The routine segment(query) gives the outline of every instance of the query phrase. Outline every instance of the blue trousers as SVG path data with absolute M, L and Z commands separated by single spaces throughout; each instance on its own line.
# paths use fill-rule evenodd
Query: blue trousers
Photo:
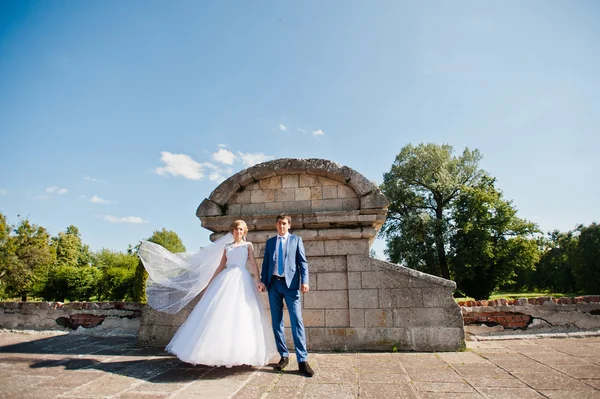
M 297 360 L 299 362 L 307 361 L 308 354 L 306 347 L 306 338 L 304 326 L 301 313 L 301 305 L 300 290 L 289 289 L 284 281 L 273 278 L 269 286 L 268 292 L 271 314 L 273 331 L 275 338 L 278 352 L 283 357 L 289 357 L 289 352 L 285 341 L 283 315 L 283 301 L 285 301 L 290 317 L 293 338 Z

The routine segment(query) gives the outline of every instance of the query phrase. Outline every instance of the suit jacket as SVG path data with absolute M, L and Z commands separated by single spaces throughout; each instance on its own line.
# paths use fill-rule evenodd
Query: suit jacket
M 284 268 L 286 284 L 289 289 L 294 289 L 299 290 L 301 284 L 309 284 L 309 276 L 308 265 L 302 238 L 296 235 L 290 234 L 288 239 L 287 248 L 284 257 Z M 275 265 L 274 257 L 277 245 L 277 236 L 267 239 L 262 265 L 261 281 L 268 288 L 271 281 Z

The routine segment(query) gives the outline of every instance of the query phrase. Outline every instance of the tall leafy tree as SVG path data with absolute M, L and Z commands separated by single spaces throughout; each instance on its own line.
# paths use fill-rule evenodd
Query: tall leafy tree
M 146 240 L 160 245 L 174 253 L 181 252 L 185 252 L 186 248 L 178 235 L 174 231 L 164 229 L 160 230 L 157 230 Z M 133 301 L 142 302 L 146 302 L 145 289 L 146 282 L 148 275 L 140 259 L 136 269 L 134 280 L 133 291 L 131 295 Z
M 547 238 L 543 238 L 541 244 L 541 256 L 533 275 L 533 285 L 540 289 L 549 289 L 555 292 L 568 293 L 578 291 L 574 276 L 575 255 L 577 251 L 578 243 L 578 232 L 570 231 L 566 233 L 556 230 L 549 233 Z
M 382 229 L 382 233 L 387 239 L 387 254 L 393 262 L 401 263 L 449 279 L 450 274 L 447 250 L 450 236 L 451 220 L 450 212 L 454 202 L 464 188 L 477 184 L 484 172 L 478 167 L 481 156 L 478 150 L 470 151 L 467 147 L 460 156 L 455 156 L 452 146 L 447 145 L 429 144 L 409 145 L 403 147 L 397 156 L 389 172 L 384 174 L 384 180 L 381 189 L 390 201 L 387 219 Z
M 1 212 L 0 215 L 0 248 L 4 248 L 3 247 L 7 241 L 13 228 L 8 222 L 5 216 Z
M 7 265 L 10 261 L 9 257 L 13 256 L 9 253 L 9 245 L 10 235 L 13 228 L 8 222 L 5 216 L 0 212 L 0 298 L 3 298 L 7 296 L 5 289 L 6 285 L 5 278 L 8 272 L 8 268 Z
M 6 223 L 5 218 L 1 225 L 4 230 L 1 248 L 0 277 L 5 295 L 11 297 L 18 296 L 25 302 L 33 287 L 37 270 L 53 263 L 54 259 L 54 254 L 50 247 L 50 236 L 46 229 L 31 223 L 26 219 L 22 219 L 10 235 L 6 235 Z
M 59 232 L 57 236 L 52 238 L 52 243 L 56 252 L 56 261 L 57 265 L 76 266 L 82 266 L 89 265 L 91 261 L 91 254 L 88 246 L 83 243 L 80 235 L 79 230 L 76 226 L 70 225 L 65 232 Z
M 581 226 L 577 229 L 580 231 L 576 253 L 573 272 L 578 286 L 587 294 L 596 294 L 600 293 L 600 224 L 593 223 L 588 226 Z
M 451 240 L 452 248 L 452 272 L 459 289 L 464 293 L 477 299 L 485 299 L 501 284 L 514 283 L 514 278 L 519 274 L 523 275 L 532 270 L 539 257 L 538 247 L 534 234 L 539 232 L 535 224 L 517 217 L 517 211 L 510 202 L 503 199 L 500 191 L 495 188 L 495 179 L 484 176 L 476 186 L 463 188 L 454 205 L 453 217 L 456 231 Z

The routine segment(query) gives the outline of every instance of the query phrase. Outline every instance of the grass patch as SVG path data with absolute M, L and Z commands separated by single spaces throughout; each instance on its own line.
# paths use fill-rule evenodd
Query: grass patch
M 563 297 L 573 297 L 580 296 L 580 293 L 556 293 L 544 291 L 518 292 L 498 291 L 493 293 L 487 300 L 504 299 L 510 300 L 512 299 L 525 298 L 548 297 L 552 297 L 556 298 Z M 454 297 L 455 301 L 458 302 L 462 301 L 475 300 L 474 298 L 470 297 Z

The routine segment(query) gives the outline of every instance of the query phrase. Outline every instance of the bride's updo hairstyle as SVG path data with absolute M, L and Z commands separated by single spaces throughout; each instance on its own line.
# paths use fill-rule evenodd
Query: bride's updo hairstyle
M 233 233 L 233 230 L 240 226 L 242 226 L 244 230 L 243 237 L 244 242 L 246 240 L 246 236 L 248 232 L 248 228 L 246 223 L 245 221 L 240 219 L 241 220 L 236 220 L 230 224 L 230 232 Z

